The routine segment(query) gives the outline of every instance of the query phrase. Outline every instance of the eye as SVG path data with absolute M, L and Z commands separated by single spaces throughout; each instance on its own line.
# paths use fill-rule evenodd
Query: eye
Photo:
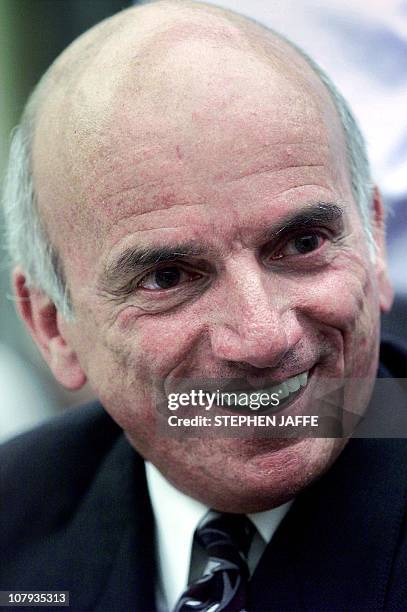
M 153 291 L 170 289 L 176 287 L 181 284 L 199 278 L 199 274 L 195 272 L 185 270 L 175 265 L 172 265 L 163 267 L 148 274 L 138 283 L 138 287 L 149 290 L 153 290 Z
M 293 256 L 304 255 L 317 250 L 321 247 L 325 240 L 324 236 L 317 232 L 307 232 L 296 236 L 285 243 L 285 244 L 272 258 L 277 259 L 288 256 Z

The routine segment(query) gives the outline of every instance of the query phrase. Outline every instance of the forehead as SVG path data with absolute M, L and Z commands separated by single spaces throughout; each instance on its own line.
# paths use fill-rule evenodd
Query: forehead
M 222 202 L 250 198 L 261 180 L 271 194 L 289 186 L 286 168 L 327 166 L 333 181 L 344 182 L 346 173 L 342 132 L 329 96 L 312 72 L 299 70 L 295 65 L 287 69 L 278 58 L 271 62 L 246 50 L 200 40 L 182 40 L 164 51 L 156 63 L 143 62 L 143 54 L 129 64 L 116 80 L 107 105 L 96 89 L 83 80 L 76 99 L 72 104 L 73 112 L 61 141 L 66 143 L 53 156 L 60 161 L 52 177 L 43 172 L 42 192 L 54 204 L 49 215 L 51 225 L 59 206 L 65 213 L 57 215 L 59 241 L 58 248 L 72 257 L 93 257 L 96 248 L 100 251 L 110 248 L 127 232 L 130 221 L 135 231 L 157 226 L 157 214 L 163 227 L 179 222 L 188 207 L 203 204 L 217 206 Z M 75 242 L 62 240 L 61 224 L 76 228 Z M 58 195 L 55 196 L 55 176 L 58 177 Z

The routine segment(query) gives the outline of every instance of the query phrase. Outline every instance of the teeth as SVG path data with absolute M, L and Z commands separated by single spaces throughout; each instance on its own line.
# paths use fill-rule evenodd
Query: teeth
M 243 403 L 248 396 L 261 393 L 267 393 L 268 395 L 277 394 L 280 402 L 287 397 L 301 388 L 306 386 L 308 381 L 308 372 L 304 372 L 285 381 L 279 384 L 269 388 L 259 390 L 250 394 L 245 392 L 237 394 L 237 400 Z M 231 406 L 235 404 L 231 397 L 227 403 Z
M 301 374 L 297 377 L 299 378 L 301 387 L 302 387 L 306 386 L 308 379 L 308 372 L 305 372 Z
M 285 399 L 289 395 L 290 391 L 288 384 L 287 385 L 288 381 L 283 381 L 280 385 L 269 388 L 267 391 L 270 395 L 275 393 L 279 395 L 279 400 Z
M 279 385 L 274 386 L 266 390 L 269 394 L 274 393 L 278 393 L 280 400 L 286 398 L 289 394 L 297 391 L 301 387 L 305 387 L 307 383 L 308 379 L 308 371 L 288 379 Z
M 296 392 L 300 387 L 300 381 L 299 376 L 296 376 L 286 381 L 286 385 L 287 385 L 290 392 Z

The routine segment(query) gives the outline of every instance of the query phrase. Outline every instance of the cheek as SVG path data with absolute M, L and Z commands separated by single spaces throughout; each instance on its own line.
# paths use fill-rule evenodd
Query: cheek
M 125 319 L 120 322 L 120 329 L 114 342 L 116 347 L 122 350 L 137 368 L 137 370 L 150 380 L 154 379 L 163 381 L 173 369 L 177 368 L 189 356 L 193 353 L 201 335 L 203 316 L 192 308 L 184 310 L 173 311 L 167 315 L 151 316 L 152 315 L 140 316 L 127 313 Z
M 172 317 L 127 317 L 125 329 L 112 328 L 105 334 L 100 334 L 100 339 L 90 368 L 92 373 L 91 383 L 105 408 L 128 435 L 130 440 L 144 456 L 149 457 L 154 447 L 163 447 L 162 432 L 159 422 L 163 398 L 162 394 L 163 384 L 169 372 L 183 362 L 193 346 L 195 336 L 192 331 L 196 327 L 172 314 Z M 103 361 L 103 368 L 99 367 Z
M 301 311 L 313 327 L 317 325 L 322 332 L 331 337 L 336 336 L 343 346 L 346 368 L 348 373 L 363 372 L 367 371 L 377 348 L 379 332 L 379 307 L 375 277 L 372 269 L 365 259 L 353 255 L 348 257 L 338 257 L 326 274 L 320 276 L 317 282 L 308 288 L 301 305 Z
M 87 373 L 91 385 L 102 402 L 121 426 L 129 431 L 134 430 L 134 417 L 137 416 L 138 429 L 151 428 L 153 424 L 157 398 L 168 374 L 185 360 L 185 356 L 191 352 L 195 339 L 193 319 L 174 315 L 167 317 L 139 316 L 127 309 L 125 316 L 121 316 L 109 330 L 99 331 L 93 345 L 91 355 L 87 360 Z
M 345 332 L 358 329 L 371 320 L 372 313 L 378 311 L 374 279 L 372 272 L 366 265 L 366 260 L 352 258 L 338 257 L 326 273 L 320 275 L 308 285 L 306 291 L 301 294 L 302 301 L 301 310 L 314 319 Z

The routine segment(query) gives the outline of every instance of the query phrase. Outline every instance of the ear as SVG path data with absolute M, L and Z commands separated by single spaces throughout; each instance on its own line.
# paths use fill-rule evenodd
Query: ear
M 18 267 L 13 274 L 13 280 L 14 288 L 17 299 L 17 309 L 20 316 L 26 325 L 36 344 L 58 382 L 70 390 L 79 390 L 86 382 L 86 376 L 81 367 L 76 354 L 72 349 L 60 331 L 60 326 L 61 317 L 51 299 L 40 289 L 27 287 L 25 273 Z
M 376 186 L 374 189 L 374 203 L 373 236 L 376 246 L 376 257 L 375 264 L 378 283 L 379 297 L 380 307 L 382 312 L 388 312 L 393 304 L 394 294 L 393 288 L 388 273 L 387 266 L 385 226 L 385 212 L 381 194 Z

